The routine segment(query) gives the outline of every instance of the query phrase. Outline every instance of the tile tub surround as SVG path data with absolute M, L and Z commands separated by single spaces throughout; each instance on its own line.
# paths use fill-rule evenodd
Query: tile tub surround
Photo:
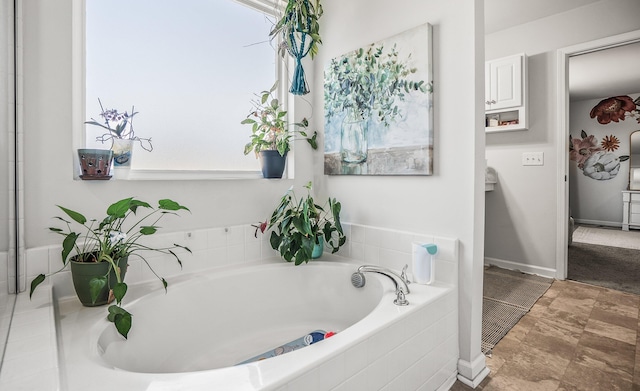
M 35 292 L 31 301 L 27 293 L 22 293 L 17 296 L 6 347 L 5 354 L 0 373 L 0 390 L 25 390 L 54 391 L 59 390 L 59 367 L 54 310 L 51 286 L 45 286 Z
M 457 321 L 457 270 L 458 242 L 454 239 L 343 223 L 348 240 L 337 255 L 352 257 L 356 263 L 376 264 L 396 270 L 408 263 L 411 268 L 411 242 L 436 243 L 439 248 L 435 265 L 435 285 L 444 284 L 452 287 L 453 292 L 413 317 L 426 321 L 404 321 L 388 327 L 403 330 L 400 340 L 390 338 L 397 343 L 396 348 L 380 354 L 371 356 L 371 351 L 379 352 L 373 337 L 346 352 L 311 369 L 307 373 L 277 389 L 296 389 L 296 385 L 312 380 L 309 389 L 324 390 L 325 379 L 343 379 L 335 385 L 335 389 L 356 390 L 366 390 L 371 383 L 380 381 L 394 389 L 402 385 L 402 389 L 436 389 L 435 384 L 447 384 L 455 379 L 458 352 Z M 153 239 L 163 242 L 169 241 L 185 244 L 193 250 L 193 256 L 185 256 L 183 273 L 193 272 L 240 263 L 248 263 L 272 258 L 277 254 L 270 248 L 267 235 L 254 237 L 255 228 L 246 225 L 192 231 L 160 235 Z M 57 269 L 60 263 L 58 245 L 27 250 L 27 275 L 29 280 L 39 273 Z M 55 288 L 55 296 L 62 302 L 73 299 L 74 294 L 69 273 L 62 273 L 49 283 Z M 134 285 L 153 280 L 153 276 L 146 272 L 140 263 L 132 262 L 127 277 L 127 283 Z M 168 278 L 181 272 L 173 259 L 153 258 L 154 268 Z M 399 369 L 399 363 L 406 364 L 402 369 L 403 376 L 391 376 L 388 367 Z M 423 370 L 427 364 L 435 365 L 438 369 L 433 373 Z M 338 371 L 339 376 L 324 376 L 330 368 Z M 398 357 L 411 357 L 407 359 L 396 360 Z M 347 371 L 351 366 L 355 370 Z

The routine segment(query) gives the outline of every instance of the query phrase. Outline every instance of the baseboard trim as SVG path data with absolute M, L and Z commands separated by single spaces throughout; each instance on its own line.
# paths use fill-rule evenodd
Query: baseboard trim
M 603 226 L 618 227 L 622 227 L 622 223 L 620 222 L 604 221 L 594 220 L 582 219 L 578 219 L 574 218 L 574 222 L 577 224 L 599 225 Z
M 484 260 L 485 265 L 492 265 L 506 269 L 512 270 L 516 270 L 524 273 L 537 275 L 550 278 L 556 278 L 556 270 L 554 269 L 532 265 L 529 265 L 511 261 L 488 257 L 485 257 Z

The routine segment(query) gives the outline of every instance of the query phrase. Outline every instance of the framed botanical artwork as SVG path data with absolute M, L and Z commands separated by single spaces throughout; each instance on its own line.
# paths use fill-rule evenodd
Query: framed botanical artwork
M 433 87 L 432 64 L 432 28 L 428 23 L 347 53 L 331 60 L 324 73 L 325 148 L 324 155 L 324 172 L 329 175 L 433 175 Z

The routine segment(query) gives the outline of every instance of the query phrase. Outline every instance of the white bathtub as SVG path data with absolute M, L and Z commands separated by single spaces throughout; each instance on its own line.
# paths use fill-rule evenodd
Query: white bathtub
M 437 282 L 430 286 L 410 284 L 409 305 L 403 308 L 392 304 L 395 297 L 392 281 L 382 275 L 367 274 L 367 285 L 359 290 L 351 285 L 350 276 L 361 263 L 325 254 L 322 260 L 299 266 L 277 260 L 180 276 L 170 280 L 167 295 L 157 282 L 130 287 L 124 306 L 133 313 L 133 328 L 125 342 L 105 318 L 106 308 L 84 308 L 74 299 L 61 301 L 57 308 L 62 390 L 70 390 L 245 390 L 369 390 L 391 385 L 389 389 L 448 389 L 455 379 L 458 353 L 457 330 L 457 294 L 455 286 Z M 337 332 L 333 337 L 295 351 L 272 358 L 243 365 L 233 365 L 318 329 Z

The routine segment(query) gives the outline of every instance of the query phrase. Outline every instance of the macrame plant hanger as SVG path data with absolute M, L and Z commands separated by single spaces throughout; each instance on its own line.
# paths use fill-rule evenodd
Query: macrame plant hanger
M 289 11 L 286 16 L 287 24 L 289 28 L 283 31 L 283 38 L 285 41 L 285 46 L 288 52 L 296 61 L 290 92 L 295 95 L 304 95 L 310 92 L 309 90 L 301 60 L 309 53 L 311 46 L 310 41 L 307 45 L 307 39 L 312 40 L 305 31 L 311 30 L 311 18 L 309 17 L 310 9 L 308 0 L 303 0 L 303 6 L 306 10 L 305 14 L 307 15 L 306 20 L 299 20 L 295 12 Z M 289 3 L 295 2 L 297 0 L 289 0 Z M 306 24 L 301 23 L 306 22 Z

